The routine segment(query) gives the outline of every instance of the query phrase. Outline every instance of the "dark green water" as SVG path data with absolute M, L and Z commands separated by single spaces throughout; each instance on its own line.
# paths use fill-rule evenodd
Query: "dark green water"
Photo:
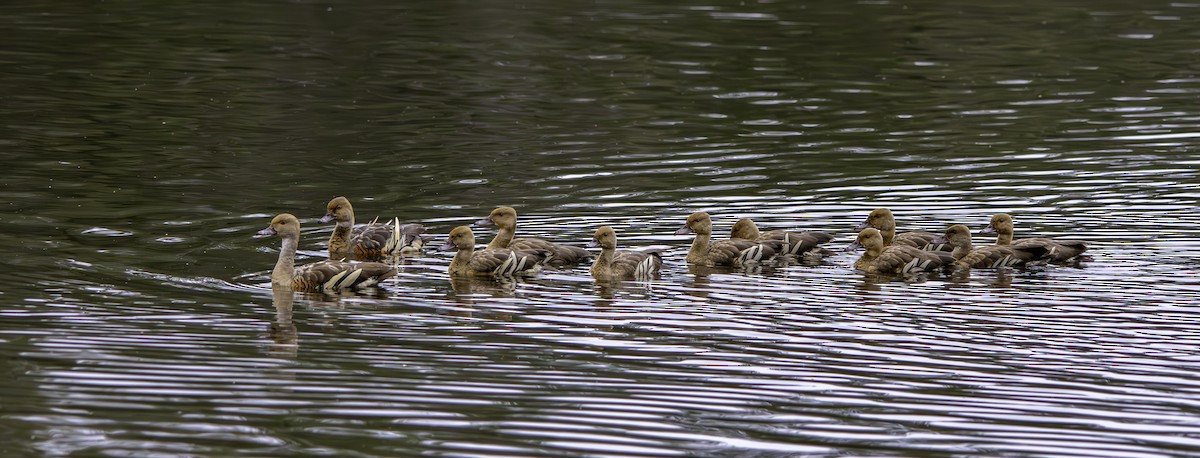
M 1153 457 L 1200 454 L 1200 280 L 1200 156 L 1200 2 L 996 1 L 976 5 L 932 2 L 617 2 L 242 2 L 238 4 L 41 2 L 0 6 L 0 149 L 6 168 L 0 179 L 0 248 L 7 254 L 0 297 L 0 452 L 5 456 L 1064 456 Z M 598 225 L 616 226 L 624 246 L 668 245 L 663 278 L 650 284 L 595 285 L 583 265 L 511 285 L 447 280 L 448 253 L 430 252 L 401 266 L 401 275 L 376 292 L 340 295 L 274 295 L 265 287 L 279 241 L 250 238 L 278 212 L 302 217 L 304 261 L 320 259 L 331 228 L 316 221 L 334 195 L 348 195 L 363 221 L 381 215 L 422 222 L 439 235 L 508 204 L 521 211 L 520 233 L 583 245 Z M 850 268 L 857 253 L 843 252 L 818 265 L 744 273 L 694 271 L 682 262 L 689 238 L 671 235 L 690 211 L 708 210 L 722 233 L 739 217 L 752 216 L 765 228 L 825 229 L 847 245 L 856 224 L 878 205 L 893 208 L 901 229 L 941 230 L 953 222 L 981 228 L 996 211 L 1015 215 L 1019 235 L 1067 236 L 1092 242 L 1090 262 L 905 282 L 864 276 Z

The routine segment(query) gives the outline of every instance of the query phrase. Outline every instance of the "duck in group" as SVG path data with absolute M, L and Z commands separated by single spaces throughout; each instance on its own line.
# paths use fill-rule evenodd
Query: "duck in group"
M 996 244 L 977 247 L 972 243 L 970 230 L 963 224 L 950 225 L 942 234 L 923 231 L 896 232 L 895 218 L 888 208 L 875 208 L 858 228 L 859 232 L 849 248 L 865 250 L 852 266 L 866 273 L 908 275 L 954 267 L 959 269 L 1013 267 L 1076 260 L 1089 248 L 1086 242 L 1038 237 L 1013 240 L 1013 219 L 1009 214 L 995 214 L 980 234 L 997 234 Z M 279 235 L 282 240 L 279 258 L 271 274 L 272 286 L 299 291 L 335 291 L 372 286 L 397 275 L 396 267 L 374 261 L 391 255 L 417 255 L 428 240 L 423 224 L 400 224 L 397 218 L 386 224 L 372 223 L 355 228 L 354 210 L 347 198 L 339 196 L 329 201 L 322 222 L 337 222 L 328 243 L 329 259 L 296 267 L 295 260 L 300 231 L 299 219 L 288 213 L 279 214 L 258 235 Z M 569 268 L 594 257 L 584 248 L 533 237 L 515 237 L 517 214 L 514 208 L 505 206 L 496 208 L 474 225 L 497 228 L 497 233 L 485 249 L 477 249 L 475 235 L 469 226 L 459 226 L 450 231 L 442 249 L 456 251 L 447 269 L 451 277 L 506 276 L 532 276 L 546 267 Z M 729 239 L 713 240 L 713 220 L 707 211 L 691 213 L 675 235 L 695 235 L 684 262 L 707 267 L 740 267 L 787 264 L 796 260 L 818 260 L 833 252 L 821 246 L 835 239 L 831 233 L 815 231 L 760 230 L 753 220 L 743 217 L 732 226 Z M 663 266 L 663 249 L 618 250 L 616 229 L 603 225 L 596 229 L 588 246 L 601 248 L 589 270 L 597 281 L 628 280 L 648 281 L 657 277 Z M 351 263 L 348 259 L 369 261 Z

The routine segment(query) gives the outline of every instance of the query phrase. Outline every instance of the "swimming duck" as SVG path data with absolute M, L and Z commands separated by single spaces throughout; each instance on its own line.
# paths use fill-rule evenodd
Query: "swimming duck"
M 445 250 L 458 249 L 447 271 L 451 276 L 472 275 L 478 276 L 483 275 L 501 276 L 532 275 L 540 271 L 550 252 L 543 250 L 516 250 L 505 248 L 499 249 L 487 248 L 480 250 L 475 250 L 475 236 L 468 226 L 458 226 L 449 233 L 448 240 L 441 248 Z
M 988 226 L 981 230 L 979 234 L 997 234 L 996 245 L 1007 246 L 1040 245 L 1053 250 L 1053 261 L 1058 262 L 1068 261 L 1079 256 L 1087 250 L 1088 246 L 1086 242 L 1077 240 L 1060 240 L 1040 237 L 1034 238 L 1013 239 L 1014 223 L 1010 215 L 1001 213 L 993 216 Z
M 955 265 L 959 267 L 978 268 L 992 268 L 1010 266 L 1023 266 L 1040 261 L 1047 261 L 1053 257 L 1053 249 L 1041 245 L 1013 246 L 992 245 L 974 249 L 972 244 L 970 231 L 965 225 L 958 224 L 950 226 L 946 231 L 945 235 L 935 239 L 933 243 L 948 244 L 953 247 L 952 254 L 956 260 Z
M 861 230 L 855 241 L 851 244 L 850 248 L 862 248 L 866 251 L 854 264 L 855 268 L 867 273 L 879 273 L 909 275 L 921 272 L 936 270 L 954 263 L 955 259 L 950 252 L 942 251 L 928 251 L 905 245 L 898 245 L 886 246 L 881 231 L 873 228 L 866 228 Z
M 767 240 L 761 241 L 742 239 L 730 239 L 711 242 L 712 224 L 709 214 L 705 212 L 695 212 L 688 217 L 684 226 L 675 232 L 676 235 L 692 234 L 696 235 L 686 258 L 688 263 L 710 266 L 739 266 L 755 264 L 773 259 L 783 249 L 783 240 Z
M 879 230 L 883 238 L 885 246 L 902 245 L 933 251 L 951 251 L 952 247 L 944 244 L 931 245 L 930 242 L 938 236 L 938 234 L 924 231 L 910 231 L 897 234 L 894 216 L 888 208 L 877 208 L 870 212 L 865 221 L 857 226 L 856 230 L 862 230 L 870 227 Z
M 328 248 L 330 259 L 339 259 L 350 257 L 357 259 L 377 259 L 390 255 L 413 255 L 419 253 L 425 241 L 422 236 L 426 229 L 421 225 L 413 223 L 400 225 L 397 218 L 387 225 L 374 222 L 355 228 L 355 217 L 352 205 L 345 197 L 339 196 L 328 202 L 326 214 L 319 221 L 323 223 L 336 221 L 335 229 L 329 240 Z
M 589 247 L 601 247 L 601 253 L 596 258 L 590 270 L 593 277 L 598 280 L 650 280 L 658 273 L 662 265 L 662 258 L 660 250 L 633 251 L 629 250 L 617 250 L 617 240 L 615 230 L 608 226 L 602 226 L 596 230 Z
M 276 216 L 268 227 L 258 232 L 259 236 L 279 235 L 282 239 L 279 257 L 271 275 L 273 287 L 280 287 L 298 291 L 336 291 L 371 286 L 396 275 L 396 270 L 387 264 L 375 262 L 353 263 L 334 260 L 326 260 L 295 267 L 295 258 L 300 232 L 300 221 L 291 214 L 284 213 Z
M 730 235 L 731 239 L 742 239 L 758 241 L 773 240 L 779 240 L 783 242 L 781 254 L 798 257 L 819 257 L 828 253 L 818 245 L 831 241 L 834 237 L 827 233 L 815 231 L 791 232 L 780 230 L 774 230 L 761 233 L 755 222 L 749 218 L 742 218 L 733 225 Z
M 474 224 L 484 227 L 494 226 L 498 228 L 497 234 L 488 245 L 488 249 L 541 250 L 549 252 L 551 256 L 546 263 L 551 266 L 558 267 L 579 263 L 591 258 L 591 253 L 582 248 L 554 243 L 543 239 L 526 237 L 514 238 L 516 226 L 517 212 L 511 207 L 498 207 L 491 212 L 489 216 L 478 221 Z

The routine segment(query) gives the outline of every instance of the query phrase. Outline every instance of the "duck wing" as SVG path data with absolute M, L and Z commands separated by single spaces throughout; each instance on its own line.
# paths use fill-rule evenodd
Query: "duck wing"
M 336 291 L 371 286 L 396 275 L 396 270 L 387 264 L 375 262 L 352 263 L 343 261 L 327 260 L 318 262 L 297 266 L 293 278 L 293 289 L 307 291 Z
M 545 263 L 555 267 L 560 267 L 568 265 L 581 263 L 591 258 L 592 254 L 584 248 L 554 243 L 540 238 L 516 238 L 511 241 L 508 248 L 516 250 L 540 250 L 549 252 L 551 256 Z

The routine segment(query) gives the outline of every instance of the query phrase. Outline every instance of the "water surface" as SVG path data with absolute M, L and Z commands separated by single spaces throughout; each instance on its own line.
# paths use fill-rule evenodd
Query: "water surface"
M 28 3 L 0 7 L 6 38 L 0 48 L 0 143 L 8 168 L 0 182 L 0 246 L 8 255 L 0 301 L 0 451 L 6 456 L 1080 456 L 1132 457 L 1193 456 L 1200 448 L 1200 400 L 1197 266 L 1200 262 L 1199 70 L 1200 4 L 1158 1 L 999 1 L 967 6 L 922 0 L 911 2 L 759 2 L 731 5 L 684 2 L 324 2 L 214 4 Z M 508 204 L 521 212 L 519 233 L 583 245 L 598 225 L 613 225 L 624 246 L 668 246 L 662 279 L 648 283 L 596 284 L 582 265 L 514 283 L 451 281 L 443 274 L 451 254 L 432 251 L 400 265 L 400 276 L 377 290 L 339 295 L 275 295 L 266 285 L 279 241 L 250 237 L 280 211 L 302 217 L 302 261 L 320 260 L 331 228 L 316 222 L 333 195 L 349 196 L 363 221 L 379 216 L 422 222 L 439 235 Z M 765 229 L 829 230 L 843 247 L 872 207 L 891 207 L 902 230 L 941 230 L 955 222 L 981 229 L 994 212 L 1013 213 L 1019 233 L 1088 239 L 1091 259 L 1079 264 L 904 280 L 866 276 L 849 268 L 858 253 L 840 252 L 817 265 L 744 272 L 698 269 L 682 263 L 689 238 L 671 235 L 690 211 L 709 211 L 721 233 L 739 217 L 753 217 Z

